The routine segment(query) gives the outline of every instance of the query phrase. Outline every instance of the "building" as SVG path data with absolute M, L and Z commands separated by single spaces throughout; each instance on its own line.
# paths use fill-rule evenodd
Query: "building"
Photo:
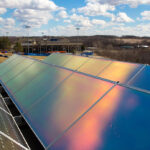
M 32 38 L 28 39 L 26 38 L 22 40 L 21 44 L 23 47 L 25 53 L 50 53 L 54 51 L 62 51 L 71 52 L 75 50 L 80 50 L 83 44 L 84 43 L 76 42 L 70 42 L 69 39 L 65 38 L 63 38 L 43 37 L 41 38 Z

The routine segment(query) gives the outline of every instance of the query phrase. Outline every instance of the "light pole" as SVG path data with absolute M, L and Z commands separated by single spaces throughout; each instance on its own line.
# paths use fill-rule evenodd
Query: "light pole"
M 41 37 L 40 44 L 40 55 L 41 53 L 41 41 L 42 39 Z M 42 34 L 42 36 L 43 38 L 44 33 L 45 32 L 40 33 Z
M 9 34 L 9 33 L 7 30 L 6 35 L 7 38 Z
M 32 27 L 28 25 L 25 25 L 25 29 L 27 29 L 28 31 L 28 36 L 27 34 L 28 40 L 28 53 L 29 55 L 29 29 Z
M 77 51 L 79 51 L 78 43 L 78 39 L 79 35 L 80 27 L 78 27 L 76 28 L 77 32 Z

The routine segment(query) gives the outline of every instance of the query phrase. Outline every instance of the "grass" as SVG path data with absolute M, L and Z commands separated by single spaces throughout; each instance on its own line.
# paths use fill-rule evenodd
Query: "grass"
M 0 57 L 0 63 L 4 62 L 7 58 L 3 57 Z

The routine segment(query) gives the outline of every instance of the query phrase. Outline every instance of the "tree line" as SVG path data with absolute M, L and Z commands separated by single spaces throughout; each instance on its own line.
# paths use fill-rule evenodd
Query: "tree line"
M 12 43 L 8 37 L 0 37 L 0 50 L 3 51 L 9 51 L 10 50 L 13 43 Z M 20 42 L 16 42 L 13 47 L 14 51 L 17 52 L 23 52 L 23 48 Z

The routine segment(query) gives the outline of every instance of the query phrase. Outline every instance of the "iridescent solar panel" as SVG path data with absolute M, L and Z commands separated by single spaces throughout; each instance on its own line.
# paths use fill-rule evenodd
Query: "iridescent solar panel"
M 113 61 L 101 59 L 91 59 L 93 58 L 90 59 L 83 65 L 77 70 L 81 72 L 82 72 L 96 76 L 102 71 L 103 71 L 104 68 L 105 70 L 105 66 L 106 67 Z
M 39 138 L 45 147 L 46 147 L 60 134 L 71 124 L 79 117 L 94 103 L 108 90 L 113 86 L 113 85 L 114 84 L 103 81 L 82 75 L 80 74 L 75 73 L 58 86 L 53 92 L 46 93 L 41 99 L 38 103 L 31 108 L 29 106 L 29 109 L 24 115 L 27 121 L 31 126 L 36 133 Z
M 118 81 L 122 83 L 125 83 L 131 79 L 131 78 L 144 66 L 139 64 L 135 64 L 124 62 L 115 61 L 107 67 L 103 72 L 98 75 L 100 77 L 114 81 Z
M 66 62 L 63 66 L 64 67 L 74 70 L 78 70 L 81 66 L 87 62 L 89 58 L 88 57 L 74 56 L 70 59 L 70 60 Z
M 14 60 L 15 60 L 15 58 L 19 56 L 16 55 L 13 55 L 11 56 L 2 63 L 0 63 L 0 69 L 6 65 L 7 64 L 8 64 Z
M 88 112 L 75 124 L 66 132 L 64 134 L 61 138 L 54 143 L 54 145 L 49 145 L 49 150 L 131 150 L 129 149 L 136 150 L 150 150 L 150 141 L 149 143 L 150 135 L 150 108 L 149 110 L 150 102 L 150 95 L 148 94 L 133 90 L 118 86 L 114 87 L 99 103 Z
M 130 83 L 129 81 L 129 85 L 130 85 L 140 88 L 147 90 L 150 90 L 150 66 L 148 65 L 133 79 Z
M 16 102 L 21 111 L 26 112 L 26 110 L 30 108 L 33 105 L 42 99 L 45 94 L 49 94 L 50 93 L 60 84 L 68 77 L 72 74 L 72 72 L 67 70 L 62 69 L 54 67 L 50 67 L 48 66 L 47 70 L 38 74 L 36 78 L 34 79 L 27 85 L 21 90 L 20 91 L 15 93 Z
M 5 84 L 6 81 L 7 82 L 12 79 L 19 74 L 26 70 L 29 66 L 35 62 L 35 61 L 32 60 L 27 58 L 23 58 L 23 59 L 19 64 L 15 66 L 10 68 L 7 72 L 2 75 L 1 74 L 1 78 Z
M 14 60 L 10 63 L 9 64 L 5 64 L 5 68 L 4 65 L 1 69 L 0 73 L 0 77 L 6 73 L 10 70 L 17 66 L 19 64 L 24 60 L 24 57 L 19 57 L 19 56 L 14 59 L 16 60 Z
M 0 108 L 0 132 L 1 132 L 5 135 L 10 137 L 12 139 L 19 143 L 27 148 L 28 148 L 28 147 L 18 128 L 15 123 L 11 116 L 2 110 Z M 0 143 L 1 142 L 3 141 L 1 141 L 2 139 L 0 139 Z M 3 145 L 6 146 L 6 143 Z M 2 138 L 2 136 L 0 137 Z M 4 143 L 4 140 L 3 142 Z
M 10 80 L 7 82 L 5 84 L 9 90 L 10 91 L 14 94 L 15 93 L 20 90 L 24 87 L 39 75 L 39 74 L 47 69 L 47 65 L 44 64 L 40 62 L 36 61 L 35 62 L 34 64 L 33 64 L 25 70 L 20 74 L 11 80 Z
M 62 54 L 53 54 L 51 55 L 44 60 L 42 61 L 50 64 L 52 64 L 62 66 L 70 60 L 73 56 L 72 55 Z

